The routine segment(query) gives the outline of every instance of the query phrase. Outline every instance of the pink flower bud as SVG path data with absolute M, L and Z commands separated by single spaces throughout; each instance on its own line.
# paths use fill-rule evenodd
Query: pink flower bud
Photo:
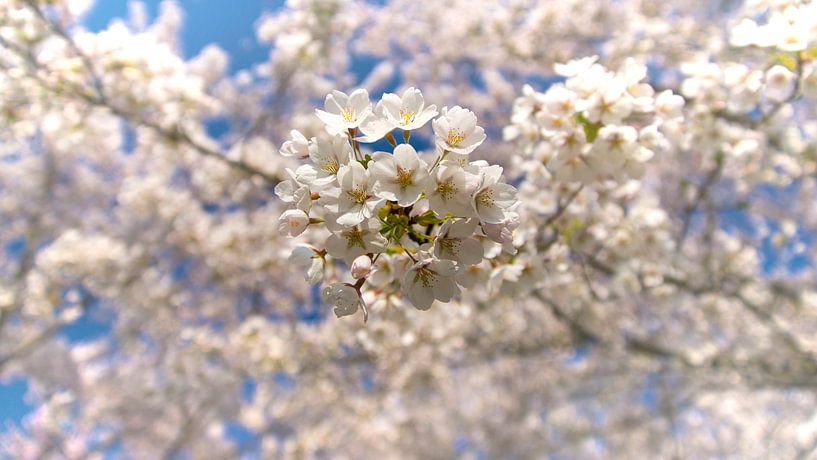
M 371 272 L 372 268 L 372 262 L 368 255 L 361 255 L 354 260 L 351 266 L 351 273 L 354 279 L 359 279 L 364 278 L 368 276 Z

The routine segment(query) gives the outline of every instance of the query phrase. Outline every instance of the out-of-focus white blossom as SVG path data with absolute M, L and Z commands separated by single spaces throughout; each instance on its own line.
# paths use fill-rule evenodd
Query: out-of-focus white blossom
M 515 139 L 526 152 L 533 152 L 544 148 L 550 151 L 544 163 L 555 178 L 562 181 L 589 184 L 605 178 L 613 178 L 622 181 L 629 177 L 640 177 L 643 173 L 643 164 L 651 159 L 654 153 L 652 149 L 663 144 L 660 126 L 664 121 L 676 123 L 682 115 L 683 98 L 667 90 L 656 95 L 653 89 L 642 81 L 647 75 L 646 67 L 628 59 L 619 71 L 613 72 L 596 63 L 597 58 L 593 57 L 556 65 L 557 72 L 569 78 L 562 84 L 553 85 L 544 93 L 538 93 L 528 87 L 514 105 L 513 124 L 506 129 L 506 135 L 515 132 L 528 132 L 533 134 Z M 650 130 L 650 136 L 639 137 L 639 130 Z M 688 92 L 698 91 L 698 86 Z M 645 118 L 653 123 L 644 123 Z
M 764 94 L 769 98 L 776 101 L 782 101 L 791 95 L 796 77 L 793 73 L 783 66 L 779 65 L 775 65 L 768 70 L 765 75 L 765 81 Z

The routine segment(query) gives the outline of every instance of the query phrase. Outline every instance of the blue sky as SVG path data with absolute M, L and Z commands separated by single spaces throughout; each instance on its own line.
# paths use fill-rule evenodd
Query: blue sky
M 249 68 L 256 63 L 262 62 L 268 57 L 269 47 L 258 44 L 255 38 L 254 23 L 266 12 L 271 12 L 281 7 L 285 0 L 179 0 L 179 4 L 185 13 L 182 29 L 181 45 L 184 57 L 193 57 L 208 44 L 215 43 L 225 50 L 230 57 L 230 73 Z M 28 387 L 24 378 L 15 377 L 9 380 L 0 380 L 0 432 L 11 424 L 19 427 L 25 415 L 33 408 L 24 400 Z M 91 30 L 96 31 L 106 28 L 112 19 L 127 17 L 129 3 L 125 0 L 97 0 L 94 6 L 85 17 L 84 24 Z M 93 307 L 92 311 L 63 331 L 63 337 L 74 342 L 97 338 L 109 330 L 108 322 L 95 316 Z M 145 4 L 151 21 L 159 11 L 160 0 L 145 0 Z

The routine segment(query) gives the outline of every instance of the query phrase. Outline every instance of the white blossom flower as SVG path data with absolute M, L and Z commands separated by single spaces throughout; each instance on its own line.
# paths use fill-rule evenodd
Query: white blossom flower
M 341 167 L 349 163 L 353 155 L 353 151 L 351 146 L 346 138 L 339 136 L 333 136 L 330 141 L 322 138 L 317 138 L 315 142 L 310 143 L 309 150 L 309 156 L 313 163 L 300 166 L 295 172 L 297 182 L 307 183 L 316 187 L 322 187 L 332 183 L 335 179 Z
M 544 99 L 545 95 L 534 90 L 530 84 L 525 84 L 522 88 L 522 96 L 516 99 L 514 103 L 513 111 L 511 115 L 511 119 L 512 123 L 515 123 L 524 121 L 533 115 L 544 107 Z
M 403 291 L 415 307 L 420 310 L 428 310 L 435 300 L 449 302 L 460 292 L 454 278 L 457 272 L 456 262 L 449 260 L 442 260 L 434 258 L 426 258 L 414 264 L 406 273 L 403 280 Z
M 735 47 L 747 47 L 756 44 L 756 38 L 758 35 L 758 26 L 756 22 L 748 18 L 745 18 L 730 30 L 730 44 Z
M 573 130 L 576 124 L 574 118 L 576 113 L 582 111 L 585 104 L 577 98 L 577 94 L 561 85 L 555 85 L 544 94 L 539 93 L 542 105 L 535 118 L 541 127 L 542 132 L 545 136 L 549 136 L 563 132 L 567 132 Z
M 499 182 L 503 170 L 501 166 L 494 165 L 483 168 L 480 174 L 480 182 L 474 194 L 472 201 L 473 208 L 481 223 L 501 223 L 505 218 L 505 211 L 516 203 L 516 196 L 517 190 L 511 185 Z
M 467 217 L 473 215 L 470 202 L 471 192 L 475 186 L 474 180 L 470 181 L 464 169 L 457 163 L 444 161 L 431 176 L 427 179 L 425 187 L 425 195 L 429 202 L 429 206 L 437 216 L 442 217 L 449 213 L 457 217 Z
M 524 267 L 522 264 L 515 263 L 498 266 L 494 268 L 492 271 L 488 281 L 488 286 L 489 291 L 495 294 L 499 294 L 501 291 L 505 291 L 506 295 L 513 295 L 513 288 L 518 288 L 516 285 L 522 277 Z
M 633 99 L 626 91 L 626 87 L 624 82 L 619 80 L 614 80 L 607 85 L 601 92 L 594 93 L 589 102 L 589 106 L 587 110 L 587 118 L 594 122 L 601 122 L 605 124 L 619 123 L 631 113 L 633 109 Z
M 598 56 L 590 56 L 572 60 L 566 63 L 557 63 L 554 65 L 554 69 L 557 74 L 566 77 L 574 77 L 586 71 L 598 61 Z
M 782 65 L 774 65 L 765 73 L 765 86 L 764 93 L 769 99 L 777 101 L 783 101 L 790 95 L 793 89 L 796 76 L 795 74 Z
M 381 253 L 374 263 L 373 270 L 368 279 L 368 283 L 376 287 L 384 287 L 394 281 L 401 280 L 405 274 L 411 262 L 405 255 L 399 254 L 393 254 Z
M 578 98 L 576 93 L 566 88 L 562 85 L 553 85 L 545 94 L 541 95 L 542 107 L 549 115 L 556 117 L 564 118 L 571 117 L 581 110 L 584 110 L 583 103 Z
M 477 120 L 476 115 L 471 111 L 458 106 L 450 108 L 442 108 L 441 116 L 433 121 L 432 125 L 435 135 L 435 142 L 440 150 L 453 152 L 463 154 L 468 154 L 477 148 L 487 137 L 482 127 L 476 126 Z
M 309 216 L 303 210 L 297 209 L 288 209 L 282 213 L 279 219 L 278 228 L 279 234 L 291 237 L 297 236 L 304 232 L 310 221 Z
M 656 114 L 660 116 L 665 120 L 672 120 L 682 117 L 682 110 L 684 106 L 684 99 L 670 90 L 664 90 L 656 96 L 654 105 Z
M 374 181 L 370 176 L 369 171 L 356 161 L 352 161 L 347 165 L 343 166 L 338 173 L 338 181 L 341 189 L 338 199 L 338 223 L 347 226 L 356 225 L 374 215 L 377 208 L 383 203 L 385 199 L 375 196 L 373 189 Z
M 333 311 L 338 318 L 351 315 L 357 311 L 361 301 L 359 294 L 355 288 L 345 283 L 334 283 L 325 287 L 322 292 L 322 297 L 324 301 L 334 307 Z
M 626 157 L 624 162 L 619 169 L 611 171 L 616 180 L 623 183 L 627 178 L 639 179 L 643 176 L 646 170 L 644 164 L 654 156 L 654 152 L 646 147 L 639 145 L 630 155 Z
M 292 251 L 288 259 L 290 263 L 306 271 L 305 276 L 305 280 L 311 284 L 315 284 L 319 282 L 323 279 L 324 273 L 325 259 L 318 254 L 313 247 L 302 245 L 297 245 Z
M 326 251 L 333 257 L 344 260 L 348 263 L 352 262 L 360 255 L 372 253 L 379 253 L 384 251 L 387 241 L 379 232 L 379 227 L 370 221 L 367 221 L 361 224 L 346 228 L 338 228 L 329 222 L 327 223 L 332 233 L 326 241 Z
M 752 69 L 745 65 L 736 63 L 731 63 L 722 69 L 723 84 L 730 90 L 729 98 L 727 102 L 728 110 L 736 112 L 747 112 L 752 110 L 758 102 L 760 92 L 763 87 L 763 73 Z M 721 69 L 717 65 L 714 69 L 706 68 L 709 75 L 688 79 L 684 82 L 696 81 L 701 82 L 700 86 L 705 89 L 704 94 L 699 94 L 694 97 L 712 97 L 720 91 L 720 87 L 705 88 L 713 83 L 707 78 L 715 78 Z
M 595 179 L 595 175 L 588 162 L 588 156 L 584 154 L 582 150 L 576 151 L 563 151 L 549 160 L 546 165 L 549 171 L 559 180 L 567 182 L 573 182 L 590 183 Z
M 416 203 L 423 191 L 424 183 L 428 174 L 428 168 L 426 163 L 420 159 L 414 148 L 408 144 L 400 144 L 394 150 L 393 155 L 383 152 L 377 152 L 372 156 L 373 160 L 369 169 L 372 178 L 377 181 L 374 186 L 374 194 L 378 197 L 393 201 L 397 201 L 400 206 L 406 207 Z
M 627 159 L 636 154 L 641 147 L 638 143 L 638 132 L 632 126 L 620 126 L 612 125 L 601 128 L 598 133 L 598 137 L 593 144 L 588 160 L 591 167 L 596 173 L 601 175 L 613 173 L 616 169 L 621 167 Z
M 770 44 L 783 51 L 792 52 L 797 52 L 802 51 L 808 48 L 809 42 L 813 40 L 814 26 L 809 26 L 808 22 L 814 22 L 813 17 L 815 11 L 804 11 L 800 12 L 799 9 L 793 8 L 781 14 L 779 13 L 771 15 L 767 24 L 761 26 L 758 32 L 758 41 L 763 36 L 768 37 L 766 43 L 758 43 L 759 46 Z
M 372 111 L 372 105 L 369 99 L 368 92 L 364 89 L 357 89 L 349 95 L 339 91 L 334 91 L 325 98 L 325 110 L 316 109 L 316 114 L 326 125 L 328 131 L 332 134 L 336 134 L 343 133 L 350 129 L 355 129 L 369 116 Z
M 482 224 L 482 228 L 485 235 L 493 241 L 502 245 L 503 250 L 510 254 L 516 254 L 517 250 L 514 245 L 513 231 L 521 225 L 518 212 L 508 212 L 506 220 L 501 223 L 493 224 Z
M 384 109 L 381 101 L 375 108 L 375 109 L 361 124 L 359 128 L 363 135 L 355 138 L 357 141 L 367 143 L 375 142 L 381 139 L 394 129 L 394 126 L 392 122 L 388 120 L 384 114 Z
M 435 105 L 426 106 L 421 92 L 413 87 L 410 87 L 403 92 L 402 97 L 392 93 L 384 94 L 380 103 L 383 107 L 385 116 L 394 128 L 399 128 L 403 130 L 414 130 L 420 128 L 438 114 Z
M 436 257 L 442 259 L 454 260 L 459 265 L 470 265 L 480 263 L 483 257 L 483 246 L 479 241 L 472 237 L 477 227 L 477 221 L 473 219 L 468 220 L 450 220 L 443 223 L 434 242 L 433 250 Z
M 279 151 L 281 155 L 288 157 L 294 157 L 300 159 L 306 159 L 309 155 L 309 142 L 307 138 L 297 130 L 292 130 L 290 133 L 292 139 L 285 141 Z
M 278 183 L 275 188 L 274 192 L 282 202 L 290 204 L 296 208 L 308 213 L 311 206 L 311 192 L 308 186 L 300 186 L 296 188 L 297 183 L 291 180 L 286 180 Z

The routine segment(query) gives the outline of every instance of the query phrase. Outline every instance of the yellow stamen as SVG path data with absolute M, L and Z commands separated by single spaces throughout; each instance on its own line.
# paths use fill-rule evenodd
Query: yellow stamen
M 397 172 L 396 179 L 398 184 L 403 188 L 407 187 L 413 183 L 413 171 L 397 166 L 396 170 Z
M 367 191 L 362 189 L 357 188 L 346 192 L 350 195 L 355 203 L 364 204 L 369 197 Z
M 399 112 L 400 116 L 402 119 L 402 125 L 406 125 L 413 121 L 414 119 L 415 113 L 407 110 L 401 109 Z
M 341 115 L 344 121 L 349 122 L 353 122 L 355 118 L 355 113 L 353 109 L 352 109 L 345 108 L 341 110 Z
M 441 251 L 449 254 L 455 256 L 459 253 L 459 249 L 461 245 L 461 240 L 457 238 L 441 238 L 438 240 L 441 248 Z
M 338 160 L 335 158 L 327 159 L 321 163 L 320 168 L 325 172 L 331 174 L 335 174 L 338 172 L 339 166 Z
M 435 272 L 425 267 L 423 267 L 416 270 L 415 281 L 419 281 L 423 286 L 424 288 L 428 288 L 432 286 L 435 281 L 437 276 Z
M 446 140 L 447 144 L 453 147 L 458 147 L 465 139 L 465 134 L 462 130 L 455 128 L 451 128 L 448 132 Z
M 346 240 L 347 244 L 347 248 L 351 248 L 355 246 L 358 246 L 365 249 L 365 245 L 363 239 L 363 234 L 358 227 L 354 227 L 350 230 L 342 233 Z
M 448 200 L 452 198 L 454 194 L 458 191 L 457 187 L 453 183 L 453 179 L 450 178 L 444 182 L 438 182 L 436 187 L 435 192 L 439 194 L 443 200 Z
M 493 193 L 492 189 L 488 189 L 481 192 L 476 196 L 476 200 L 478 204 L 483 206 L 490 207 L 494 206 Z

